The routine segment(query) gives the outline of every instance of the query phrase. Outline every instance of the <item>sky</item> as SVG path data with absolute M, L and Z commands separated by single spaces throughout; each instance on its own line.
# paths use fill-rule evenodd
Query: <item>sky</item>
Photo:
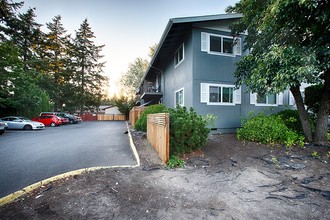
M 239 0 L 14 0 L 14 2 L 24 1 L 23 11 L 29 8 L 36 8 L 36 21 L 45 26 L 41 29 L 46 32 L 45 24 L 52 21 L 55 16 L 61 15 L 64 28 L 74 37 L 75 30 L 78 30 L 84 19 L 87 19 L 96 38 L 94 39 L 96 45 L 105 45 L 102 52 L 104 56 L 103 61 L 107 61 L 104 69 L 104 74 L 110 78 L 110 95 L 119 92 L 117 91 L 121 74 L 125 73 L 128 69 L 129 64 L 134 62 L 135 58 L 148 58 L 149 48 L 159 42 L 165 28 L 170 18 L 220 14 L 225 13 L 225 9 L 229 6 L 235 4 Z

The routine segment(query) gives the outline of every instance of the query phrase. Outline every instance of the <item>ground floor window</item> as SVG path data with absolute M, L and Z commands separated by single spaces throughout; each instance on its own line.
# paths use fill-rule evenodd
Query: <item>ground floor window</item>
M 175 92 L 175 107 L 179 105 L 180 106 L 184 106 L 184 88 L 182 88 L 176 91 Z
M 273 106 L 282 105 L 283 103 L 283 93 L 277 94 L 272 93 L 268 94 L 251 93 L 250 96 L 250 104 L 252 104 L 262 106 Z
M 233 87 L 219 86 L 210 86 L 209 91 L 209 102 L 212 103 L 233 103 L 233 97 L 234 89 Z
M 217 84 L 205 83 L 201 83 L 201 101 L 202 103 L 206 103 L 209 105 L 231 105 L 240 104 L 241 102 L 241 88 L 235 89 L 235 85 L 225 84 Z

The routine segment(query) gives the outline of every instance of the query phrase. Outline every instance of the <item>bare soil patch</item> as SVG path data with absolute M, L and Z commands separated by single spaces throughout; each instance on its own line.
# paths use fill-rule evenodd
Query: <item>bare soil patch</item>
M 146 139 L 145 134 L 132 131 L 132 135 L 141 160 L 141 166 L 136 168 L 119 168 L 107 169 L 91 172 L 61 180 L 42 187 L 10 204 L 0 207 L 0 219 L 329 219 L 330 181 L 329 158 L 326 154 L 330 151 L 329 147 L 308 146 L 304 148 L 294 148 L 288 151 L 284 146 L 269 146 L 248 142 L 239 142 L 234 135 L 210 135 L 208 143 L 202 150 L 187 156 L 186 167 L 172 170 L 162 165 L 157 155 Z M 320 158 L 310 157 L 313 151 L 318 151 Z

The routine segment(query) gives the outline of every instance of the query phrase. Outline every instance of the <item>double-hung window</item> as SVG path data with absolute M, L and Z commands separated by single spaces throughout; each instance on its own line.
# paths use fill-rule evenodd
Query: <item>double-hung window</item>
M 207 105 L 231 105 L 240 104 L 241 102 L 241 90 L 240 88 L 236 89 L 234 85 L 224 84 L 217 84 L 201 83 L 201 103 L 207 103 Z
M 180 89 L 176 91 L 175 90 L 175 95 L 174 99 L 175 103 L 175 107 L 179 105 L 180 106 L 184 106 L 184 88 L 182 88 Z
M 184 45 L 183 43 L 175 53 L 174 58 L 174 66 L 176 67 L 183 62 L 184 58 Z
M 210 86 L 209 89 L 209 102 L 212 103 L 233 103 L 233 97 L 234 89 L 235 88 L 226 86 L 222 86 L 218 85 L 220 86 Z
M 219 35 L 202 32 L 201 39 L 201 51 L 207 52 L 211 54 L 232 56 L 241 55 L 241 38 L 234 38 L 229 36 Z

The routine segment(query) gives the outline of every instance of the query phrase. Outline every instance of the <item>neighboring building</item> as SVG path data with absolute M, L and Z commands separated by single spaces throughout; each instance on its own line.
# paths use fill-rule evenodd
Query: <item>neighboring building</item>
M 112 115 L 118 115 L 122 114 L 119 110 L 117 106 L 100 106 L 98 112 L 99 114 Z
M 113 106 L 105 109 L 105 114 L 108 115 L 120 115 L 122 114 L 119 110 L 117 106 Z
M 170 19 L 166 27 L 154 56 L 145 75 L 139 91 L 141 105 L 146 104 L 162 103 L 168 107 L 174 108 L 178 105 L 189 107 L 193 107 L 200 114 L 204 115 L 209 114 L 213 114 L 217 116 L 216 127 L 220 132 L 232 132 L 241 126 L 241 119 L 247 116 L 249 112 L 253 111 L 257 112 L 263 110 L 266 114 L 270 111 L 279 111 L 284 109 L 289 103 L 289 91 L 278 94 L 270 94 L 264 97 L 246 92 L 246 85 L 236 90 L 234 84 L 236 80 L 233 74 L 236 67 L 236 63 L 244 56 L 242 43 L 245 35 L 241 35 L 234 38 L 228 26 L 242 17 L 242 14 L 222 14 L 217 15 L 179 18 Z

